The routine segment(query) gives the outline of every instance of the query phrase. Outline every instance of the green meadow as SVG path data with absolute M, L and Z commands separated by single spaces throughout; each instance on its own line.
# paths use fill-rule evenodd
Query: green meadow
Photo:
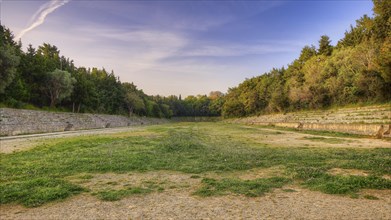
M 293 185 L 330 194 L 335 194 L 357 198 L 361 189 L 391 189 L 391 180 L 384 177 L 391 175 L 391 148 L 366 148 L 322 147 L 322 144 L 349 143 L 362 137 L 351 137 L 346 141 L 339 135 L 325 133 L 314 136 L 305 133 L 305 141 L 313 141 L 318 147 L 292 147 L 289 142 L 285 144 L 266 144 L 256 137 L 271 137 L 276 138 L 289 135 L 286 131 L 260 127 L 229 124 L 223 122 L 211 123 L 175 123 L 142 127 L 128 132 L 95 136 L 61 138 L 55 141 L 48 141 L 29 150 L 7 154 L 0 154 L 0 204 L 21 204 L 28 207 L 39 206 L 48 202 L 64 199 L 85 192 L 105 201 L 113 201 L 129 196 L 163 192 L 168 189 L 165 185 L 153 182 L 139 186 L 131 186 L 119 189 L 114 186 L 118 183 L 113 182 L 110 190 L 99 191 L 68 180 L 73 176 L 79 176 L 81 180 L 88 181 L 96 175 L 109 173 L 120 174 L 145 173 L 152 171 L 172 171 L 188 175 L 200 181 L 200 186 L 188 193 L 200 197 L 228 195 L 261 196 L 278 188 Z M 238 174 L 254 169 L 277 168 L 281 171 L 277 174 L 263 178 L 241 179 Z M 364 176 L 331 174 L 329 170 L 336 169 L 359 170 L 368 174 Z M 205 175 L 214 173 L 213 177 Z

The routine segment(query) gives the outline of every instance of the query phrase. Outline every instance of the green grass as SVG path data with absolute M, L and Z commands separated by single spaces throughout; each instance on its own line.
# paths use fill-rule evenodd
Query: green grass
M 118 190 L 111 190 L 101 191 L 95 194 L 99 197 L 98 198 L 104 201 L 116 201 L 128 196 L 133 195 L 138 195 L 152 193 L 150 192 L 154 191 L 148 188 L 136 187 L 130 187 L 130 188 Z
M 281 191 L 288 192 L 298 192 L 296 190 L 292 189 L 284 189 Z
M 92 179 L 93 177 L 93 175 L 88 174 L 84 174 L 86 175 L 79 176 L 79 179 L 88 180 L 88 179 Z
M 303 167 L 296 169 L 296 177 L 303 180 L 303 185 L 308 187 L 308 188 L 330 194 L 352 194 L 357 192 L 361 189 L 367 188 L 368 189 L 391 189 L 391 181 L 382 178 L 377 176 L 336 176 L 330 175 L 324 172 L 324 169 L 314 168 Z
M 85 190 L 78 186 L 69 183 L 62 180 L 50 178 L 34 178 L 32 179 L 26 179 L 22 181 L 14 181 L 5 183 L 0 185 L 0 204 L 15 202 L 25 205 L 27 207 L 33 207 L 41 205 L 47 202 L 65 198 L 71 195 L 80 193 Z
M 379 200 L 379 198 L 371 195 L 364 195 L 365 200 L 366 199 L 373 200 Z
M 89 190 L 70 182 L 67 177 L 81 175 L 80 179 L 89 180 L 97 173 L 122 173 L 166 170 L 187 173 L 195 178 L 204 173 L 222 173 L 243 171 L 255 168 L 284 167 L 286 171 L 286 177 L 259 179 L 248 181 L 237 179 L 204 179 L 201 187 L 196 194 L 205 196 L 229 193 L 257 196 L 290 182 L 300 182 L 303 187 L 328 193 L 350 195 L 362 189 L 391 189 L 391 181 L 380 178 L 385 174 L 391 175 L 391 149 L 316 148 L 280 146 L 271 147 L 252 140 L 244 135 L 261 135 L 263 131 L 254 126 L 246 126 L 221 123 L 175 123 L 146 127 L 136 135 L 114 135 L 66 138 L 36 147 L 27 151 L 10 154 L 0 154 L 0 204 L 15 203 L 31 207 L 71 196 Z M 164 190 L 158 183 L 154 186 L 145 184 L 138 188 L 130 188 L 92 192 L 99 198 L 105 200 L 116 200 L 130 195 L 157 192 Z M 346 177 L 329 175 L 327 171 L 332 168 L 361 169 L 372 175 L 367 177 Z M 277 131 L 266 135 L 285 135 Z
M 270 178 L 260 178 L 252 180 L 229 179 L 215 180 L 217 179 L 206 178 L 202 180 L 203 186 L 193 194 L 203 196 L 225 195 L 229 192 L 231 193 L 240 194 L 251 197 L 260 196 L 267 192 L 269 192 L 274 188 L 280 188 L 287 183 L 291 182 L 289 179 L 281 177 L 274 177 Z

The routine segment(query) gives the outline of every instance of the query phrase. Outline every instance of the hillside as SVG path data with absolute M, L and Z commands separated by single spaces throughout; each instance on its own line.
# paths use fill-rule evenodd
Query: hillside
M 374 18 L 366 15 L 357 20 L 355 25 L 345 32 L 345 36 L 334 45 L 326 34 L 321 36 L 317 46 L 311 45 L 305 46 L 301 51 L 299 57 L 283 68 L 276 68 L 262 75 L 247 79 L 234 88 L 230 88 L 226 95 L 222 113 L 226 117 L 239 117 L 278 112 L 289 112 L 305 110 L 329 108 L 331 106 L 343 106 L 360 103 L 388 103 L 391 99 L 390 89 L 391 85 L 391 5 L 390 1 L 374 1 Z

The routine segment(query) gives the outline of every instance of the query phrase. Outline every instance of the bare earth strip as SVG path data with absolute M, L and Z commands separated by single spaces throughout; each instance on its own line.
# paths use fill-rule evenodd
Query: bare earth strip
M 111 128 L 101 129 L 85 130 L 62 132 L 50 133 L 38 134 L 26 135 L 22 135 L 6 137 L 0 137 L 0 153 L 4 153 L 6 154 L 24 150 L 30 149 L 38 145 L 46 142 L 51 139 L 56 139 L 66 137 L 84 136 L 91 135 L 91 136 L 96 135 L 112 134 L 132 131 L 133 130 L 143 128 L 141 127 L 124 127 L 120 128 Z
M 95 174 L 92 179 L 82 180 L 77 176 L 68 178 L 72 181 L 93 190 L 99 190 L 108 187 L 119 189 L 130 184 L 137 185 L 146 181 L 160 181 L 164 183 L 165 188 L 163 192 L 137 196 L 130 196 L 115 202 L 105 202 L 87 193 L 72 197 L 63 201 L 53 202 L 37 208 L 28 208 L 18 205 L 0 205 L 0 219 L 391 219 L 391 190 L 364 190 L 359 194 L 364 195 L 369 194 L 375 196 L 377 200 L 372 200 L 361 198 L 356 199 L 345 196 L 330 195 L 301 188 L 295 185 L 288 185 L 280 189 L 276 189 L 263 196 L 254 198 L 237 195 L 229 195 L 203 198 L 192 194 L 196 188 L 200 186 L 201 178 L 193 179 L 192 175 L 169 171 L 158 171 L 154 172 L 119 174 L 110 173 L 104 174 Z M 250 170 L 245 176 L 249 175 L 255 178 L 275 175 L 279 167 L 260 170 Z M 217 178 L 219 174 L 215 173 L 202 174 L 202 176 Z M 108 186 L 108 182 L 117 182 L 115 186 Z M 255 177 L 252 173 L 260 175 Z
M 297 132 L 283 131 L 278 131 L 282 134 L 278 135 L 260 135 L 252 136 L 253 140 L 256 140 L 262 143 L 279 146 L 304 147 L 327 147 L 360 148 L 391 148 L 391 142 L 385 139 L 367 138 L 355 138 L 337 137 L 339 138 L 321 136 L 302 133 Z M 313 137 L 324 138 L 323 141 L 315 141 L 306 139 L 306 137 Z M 265 128 L 259 128 L 260 131 L 269 131 L 274 132 L 278 130 Z M 341 140 L 336 143 L 328 143 L 326 139 Z
M 337 138 L 341 143 L 328 143 L 325 137 L 326 142 L 318 142 L 305 139 L 307 137 L 320 137 L 316 135 L 305 134 L 296 132 L 282 131 L 266 128 L 258 128 L 260 132 L 260 135 L 245 135 L 245 137 L 261 143 L 269 144 L 273 146 L 306 147 L 337 147 L 370 148 L 391 148 L 391 143 L 389 140 L 385 140 L 372 138 Z M 6 153 L 6 154 L 30 149 L 51 139 L 55 139 L 65 137 L 69 137 L 86 135 L 101 135 L 128 132 L 134 130 L 142 130 L 144 127 L 125 127 L 121 128 L 100 129 L 90 130 L 86 130 L 66 132 L 61 132 L 45 134 L 28 135 L 24 135 L 9 137 L 0 137 L 0 153 Z M 265 135 L 264 131 L 273 132 Z
M 19 206 L 4 205 L 0 207 L 1 219 L 391 219 L 391 191 L 380 191 L 375 194 L 380 200 L 358 199 L 329 195 L 318 192 L 309 191 L 304 189 L 289 187 L 296 192 L 285 192 L 281 190 L 277 190 L 262 197 L 252 198 L 234 195 L 203 198 L 189 195 L 189 192 L 177 191 L 171 191 L 140 196 L 129 197 L 115 202 L 105 202 L 89 195 L 81 195 L 59 202 L 46 205 L 42 207 L 30 209 Z

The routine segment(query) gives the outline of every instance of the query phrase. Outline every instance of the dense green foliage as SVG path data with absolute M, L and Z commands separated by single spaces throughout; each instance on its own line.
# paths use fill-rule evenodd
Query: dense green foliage
M 0 26 L 0 93 L 4 91 L 7 86 L 11 83 L 14 78 L 16 74 L 16 68 L 19 64 L 19 58 L 16 53 L 17 51 L 16 46 L 17 48 L 17 46 L 10 37 L 11 37 L 11 33 L 6 29 L 2 26 Z
M 382 177 L 391 174 L 391 149 L 387 148 L 362 149 L 337 147 L 329 148 L 318 142 L 313 142 L 316 147 L 294 147 L 287 145 L 268 145 L 254 137 L 266 136 L 278 138 L 282 135 L 293 135 L 284 131 L 275 131 L 257 126 L 248 126 L 220 123 L 172 123 L 164 125 L 146 127 L 120 134 L 63 138 L 46 142 L 28 151 L 0 155 L 0 204 L 16 202 L 28 206 L 37 206 L 50 201 L 64 198 L 83 191 L 87 191 L 103 200 L 117 200 L 129 195 L 163 191 L 168 189 L 164 183 L 147 182 L 140 184 L 122 185 L 118 182 L 110 188 L 90 188 L 82 183 L 93 179 L 95 175 L 113 174 L 132 175 L 139 172 L 158 171 L 177 171 L 186 173 L 202 180 L 201 187 L 192 191 L 191 185 L 188 192 L 203 196 L 222 195 L 229 193 L 259 196 L 271 189 L 281 187 L 287 183 L 298 184 L 308 188 L 334 194 L 356 194 L 361 189 L 391 189 L 391 181 Z M 264 178 L 255 178 L 251 180 L 240 179 L 241 174 L 265 168 L 274 168 L 280 171 Z M 332 175 L 329 171 L 335 168 L 346 169 L 356 169 L 364 171 L 369 176 Z M 78 177 L 82 182 L 71 182 L 72 177 Z M 354 138 L 348 138 L 352 141 L 360 142 Z
M 389 102 L 391 98 L 391 1 L 374 0 L 374 18 L 364 16 L 358 20 L 355 27 L 351 26 L 350 30 L 345 32 L 344 38 L 339 41 L 336 46 L 332 46 L 329 37 L 325 35 L 320 38 L 318 49 L 314 46 L 307 46 L 302 49 L 300 56 L 285 68 L 275 69 L 263 75 L 246 80 L 237 87 L 229 89 L 223 108 L 223 116 L 228 117 L 234 117 L 276 112 L 282 112 L 306 109 L 315 109 L 357 103 L 368 103 Z

